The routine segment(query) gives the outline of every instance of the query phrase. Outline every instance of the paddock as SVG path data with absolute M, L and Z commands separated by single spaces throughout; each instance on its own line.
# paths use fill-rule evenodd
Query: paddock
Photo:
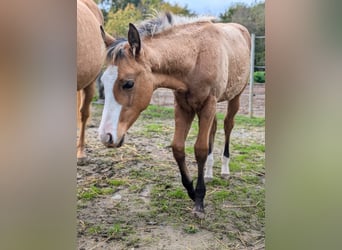
M 194 219 L 190 212 L 193 205 L 182 186 L 178 169 L 173 157 L 170 146 L 174 129 L 173 108 L 152 105 L 144 112 L 129 131 L 127 143 L 120 148 L 111 149 L 105 148 L 98 139 L 97 129 L 100 122 L 103 105 L 93 103 L 91 116 L 87 130 L 88 142 L 85 149 L 89 159 L 77 168 L 77 187 L 78 249 L 129 249 L 133 248 L 148 249 L 264 249 L 265 219 L 265 186 L 264 118 L 250 118 L 238 114 L 236 126 L 232 133 L 232 160 L 231 179 L 225 180 L 219 179 L 220 165 L 214 164 L 215 179 L 207 185 L 206 214 L 205 219 Z M 195 138 L 196 122 L 190 132 L 186 149 L 188 156 L 187 162 L 192 175 L 196 174 L 197 169 L 192 147 Z M 219 163 L 223 143 L 222 114 L 219 113 L 217 136 L 214 149 L 214 159 Z

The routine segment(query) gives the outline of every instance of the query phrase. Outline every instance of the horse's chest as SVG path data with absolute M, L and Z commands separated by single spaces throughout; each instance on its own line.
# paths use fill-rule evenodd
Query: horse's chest
M 194 92 L 189 91 L 185 93 L 179 93 L 175 92 L 175 97 L 177 104 L 183 108 L 184 110 L 193 111 L 198 111 L 202 109 L 205 102 L 208 97 L 209 93 L 204 93 L 207 91 L 202 92 L 202 94 L 200 95 Z

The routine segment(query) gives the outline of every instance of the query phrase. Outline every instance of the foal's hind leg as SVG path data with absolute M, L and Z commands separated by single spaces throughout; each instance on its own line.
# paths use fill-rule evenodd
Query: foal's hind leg
M 195 192 L 195 203 L 194 214 L 201 218 L 204 216 L 204 203 L 203 201 L 206 193 L 206 189 L 204 181 L 204 166 L 206 162 L 209 148 L 209 141 L 210 133 L 215 116 L 216 112 L 216 98 L 213 96 L 209 96 L 204 105 L 202 109 L 198 112 L 199 124 L 199 130 L 197 138 L 195 145 L 195 156 L 198 168 L 198 177 Z
M 80 134 L 77 146 L 77 158 L 80 159 L 86 158 L 86 155 L 84 151 L 85 137 L 86 122 L 90 114 L 90 105 L 95 92 L 95 82 L 92 83 L 85 88 L 81 90 L 80 90 L 82 94 L 81 102 L 81 106 L 79 111 L 80 113 L 80 124 L 81 122 L 80 130 Z
M 204 178 L 205 182 L 208 182 L 212 180 L 213 178 L 213 171 L 214 159 L 213 155 L 214 139 L 217 127 L 217 120 L 215 115 L 213 122 L 210 133 L 209 138 L 209 145 L 208 154 L 205 166 L 205 173 Z
M 195 113 L 192 111 L 185 110 L 176 103 L 175 104 L 175 131 L 172 145 L 173 153 L 175 159 L 178 165 L 181 174 L 182 182 L 183 186 L 187 189 L 188 194 L 191 199 L 195 201 L 195 192 L 193 186 L 193 182 L 187 167 L 185 163 L 185 141 L 194 118 Z
M 229 148 L 230 138 L 231 132 L 234 126 L 234 118 L 239 108 L 239 102 L 240 94 L 236 96 L 230 101 L 229 101 L 227 114 L 224 120 L 225 141 L 224 154 L 223 152 L 222 160 L 221 177 L 224 178 L 228 178 L 230 174 L 229 166 L 230 156 Z

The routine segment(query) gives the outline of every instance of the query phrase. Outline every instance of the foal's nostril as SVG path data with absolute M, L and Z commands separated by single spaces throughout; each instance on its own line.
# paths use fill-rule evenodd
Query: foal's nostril
M 121 139 L 117 146 L 117 147 L 121 147 L 123 145 L 124 141 L 125 134 Z
M 107 142 L 109 144 L 113 144 L 113 138 L 111 133 L 107 133 L 106 143 Z

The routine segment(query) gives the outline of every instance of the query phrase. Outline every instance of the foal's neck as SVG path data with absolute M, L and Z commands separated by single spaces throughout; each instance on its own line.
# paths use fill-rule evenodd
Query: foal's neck
M 179 91 L 186 91 L 188 88 L 184 81 L 183 81 L 194 66 L 194 62 L 196 62 L 196 56 L 198 55 L 193 52 L 196 50 L 191 50 L 186 46 L 182 46 L 182 48 L 176 46 L 178 41 L 165 39 L 161 42 L 155 40 L 149 42 L 145 48 L 148 60 L 151 67 L 152 72 L 155 77 L 155 89 L 161 87 L 167 88 Z M 188 51 L 192 51 L 189 54 Z
M 177 79 L 177 78 L 170 75 L 158 73 L 155 73 L 153 74 L 155 79 L 154 82 L 154 90 L 158 88 L 166 88 L 174 90 L 178 92 L 186 92 L 188 89 L 187 85 L 183 82 Z

